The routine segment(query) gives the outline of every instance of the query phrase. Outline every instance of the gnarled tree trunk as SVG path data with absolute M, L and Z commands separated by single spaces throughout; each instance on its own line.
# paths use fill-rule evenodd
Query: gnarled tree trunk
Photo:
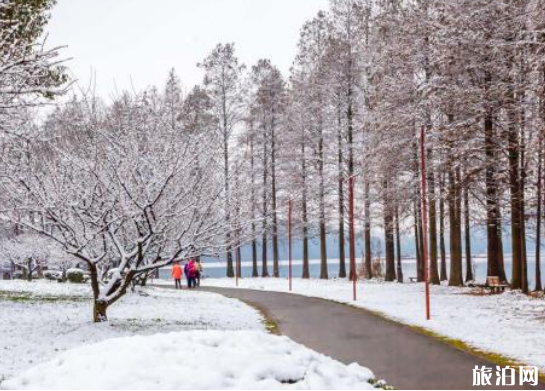
M 108 320 L 107 315 L 107 311 L 108 305 L 106 302 L 96 299 L 94 300 L 93 311 L 93 320 L 95 323 L 104 322 Z

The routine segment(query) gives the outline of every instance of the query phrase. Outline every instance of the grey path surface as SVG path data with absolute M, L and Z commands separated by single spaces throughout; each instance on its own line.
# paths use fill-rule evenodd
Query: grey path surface
M 264 311 L 278 323 L 281 333 L 302 344 L 345 363 L 356 362 L 371 369 L 377 377 L 386 379 L 389 384 L 399 389 L 463 389 L 486 388 L 472 386 L 472 369 L 477 365 L 486 365 L 495 369 L 495 364 L 457 349 L 433 338 L 421 334 L 407 327 L 384 319 L 365 310 L 325 300 L 284 293 L 224 288 L 201 288 L 239 299 Z M 535 387 L 525 385 L 525 389 L 545 389 L 542 383 Z M 514 389 L 523 389 L 518 386 Z

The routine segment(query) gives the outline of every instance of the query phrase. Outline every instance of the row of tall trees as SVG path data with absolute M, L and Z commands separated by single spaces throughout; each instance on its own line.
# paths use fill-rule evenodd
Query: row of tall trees
M 223 69 L 238 73 L 235 84 L 222 84 L 237 98 L 237 125 L 233 127 L 233 138 L 225 138 L 226 151 L 238 151 L 232 162 L 225 159 L 225 167 L 244 166 L 236 187 L 251 195 L 238 209 L 254 222 L 250 228 L 253 275 L 269 276 L 267 247 L 272 247 L 272 276 L 278 276 L 279 221 L 284 221 L 286 200 L 292 199 L 296 209 L 296 226 L 303 248 L 303 277 L 309 277 L 309 240 L 316 238 L 320 244 L 320 278 L 328 278 L 327 237 L 337 237 L 339 258 L 338 275 L 344 277 L 357 270 L 347 270 L 346 257 L 353 248 L 347 248 L 347 208 L 348 178 L 355 177 L 358 226 L 364 244 L 363 265 L 365 277 L 372 278 L 372 235 L 383 234 L 386 281 L 402 280 L 401 257 L 401 236 L 413 237 L 417 261 L 417 278 L 423 281 L 423 237 L 429 236 L 430 278 L 435 285 L 444 279 L 456 287 L 474 279 L 471 246 L 472 230 L 486 230 L 487 252 L 487 274 L 506 281 L 509 273 L 511 286 L 528 292 L 528 273 L 536 273 L 536 289 L 542 288 L 538 261 L 535 270 L 528 270 L 528 251 L 534 252 L 539 262 L 543 214 L 543 169 L 545 109 L 544 5 L 542 1 L 469 1 L 426 0 L 410 1 L 331 0 L 329 10 L 321 12 L 302 26 L 297 53 L 289 77 L 285 78 L 269 60 L 261 60 L 246 73 L 236 60 L 232 44 L 220 45 L 211 55 Z M 423 232 L 419 137 L 421 126 L 427 135 L 426 146 L 429 228 Z M 505 270 L 503 232 L 511 239 L 512 266 L 510 273 Z M 229 59 L 218 59 L 217 51 L 229 51 Z M 219 92 L 209 89 L 208 93 L 215 97 Z
M 346 265 L 347 254 L 356 255 L 352 234 L 363 240 L 362 264 L 365 278 L 374 278 L 373 255 L 385 254 L 385 279 L 403 281 L 401 237 L 412 237 L 416 251 L 418 280 L 423 281 L 423 236 L 429 236 L 430 282 L 459 286 L 472 279 L 471 230 L 485 229 L 487 244 L 487 274 L 507 280 L 502 232 L 509 233 L 512 251 L 511 286 L 528 291 L 528 238 L 534 236 L 538 261 L 542 220 L 545 106 L 544 5 L 542 0 L 464 1 L 430 0 L 331 0 L 329 8 L 303 24 L 293 65 L 287 77 L 267 58 L 246 69 L 236 56 L 234 44 L 218 44 L 199 65 L 204 73 L 203 83 L 184 94 L 177 74 L 170 72 L 164 91 L 151 88 L 137 94 L 123 94 L 108 105 L 91 96 L 79 97 L 56 109 L 41 126 L 31 120 L 29 108 L 64 91 L 66 79 L 55 50 L 46 51 L 38 42 L 52 1 L 1 0 L 0 128 L 5 135 L 2 146 L 2 213 L 18 230 L 38 232 L 59 244 L 67 253 L 89 264 L 95 298 L 95 321 L 105 320 L 107 307 L 119 299 L 136 276 L 190 255 L 226 253 L 228 276 L 235 276 L 234 259 L 240 257 L 240 243 L 250 244 L 254 276 L 279 276 L 279 243 L 285 221 L 287 200 L 293 200 L 295 213 L 294 229 L 302 244 L 304 278 L 310 277 L 309 248 L 311 239 L 320 242 L 320 278 L 329 278 L 328 238 L 336 237 L 339 277 L 353 277 L 359 271 Z M 422 128 L 427 136 L 426 147 L 429 227 L 426 233 L 423 227 L 419 135 Z M 356 211 L 358 231 L 347 230 L 349 178 L 356 181 Z M 382 235 L 384 247 L 373 252 L 372 236 Z M 539 265 L 536 261 L 536 289 L 542 289 Z M 108 281 L 103 272 L 115 267 L 116 271 Z

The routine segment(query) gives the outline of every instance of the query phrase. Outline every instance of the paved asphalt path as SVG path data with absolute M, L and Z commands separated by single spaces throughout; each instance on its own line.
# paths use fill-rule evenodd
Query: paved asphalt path
M 455 348 L 445 343 L 419 333 L 403 325 L 384 319 L 365 310 L 321 299 L 283 293 L 239 289 L 217 288 L 200 288 L 227 296 L 239 299 L 261 310 L 277 322 L 281 333 L 302 344 L 345 363 L 357 362 L 361 365 L 370 368 L 378 378 L 383 378 L 391 385 L 399 389 L 463 389 L 486 388 L 472 386 L 472 371 L 476 365 L 496 368 L 493 363 Z M 540 383 L 535 387 L 525 385 L 525 389 L 545 389 L 545 385 Z M 495 373 L 491 379 L 495 381 Z

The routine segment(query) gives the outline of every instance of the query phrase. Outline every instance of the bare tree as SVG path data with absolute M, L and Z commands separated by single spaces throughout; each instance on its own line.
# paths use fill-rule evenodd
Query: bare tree
M 224 196 L 227 223 L 231 223 L 231 216 L 229 212 L 231 199 L 230 194 L 230 151 L 232 139 L 236 126 L 242 119 L 242 113 L 243 93 L 241 89 L 242 85 L 242 74 L 245 69 L 244 65 L 240 65 L 235 53 L 234 44 L 230 43 L 224 45 L 219 43 L 210 54 L 199 65 L 205 72 L 203 84 L 211 100 L 219 134 L 221 135 L 221 147 L 223 154 Z M 231 244 L 232 240 L 230 230 L 226 230 L 227 277 L 234 277 L 233 260 Z
M 216 150 L 211 147 L 216 140 L 208 133 L 181 132 L 163 124 L 170 120 L 161 109 L 151 104 L 146 93 L 134 96 L 125 93 L 109 107 L 99 108 L 95 99 L 73 100 L 66 110 L 79 115 L 79 121 L 65 122 L 74 118 L 68 113 L 57 113 L 46 122 L 46 136 L 27 145 L 29 158 L 25 166 L 10 166 L 4 173 L 3 190 L 8 197 L 3 215 L 23 227 L 43 235 L 59 244 L 65 252 L 85 263 L 89 269 L 94 300 L 93 320 L 99 322 L 107 319 L 107 308 L 123 296 L 135 278 L 179 259 L 189 256 L 216 254 L 225 249 L 226 243 L 219 238 L 231 229 L 222 196 L 223 190 Z M 115 271 L 107 281 L 104 277 L 104 271 L 111 268 Z

